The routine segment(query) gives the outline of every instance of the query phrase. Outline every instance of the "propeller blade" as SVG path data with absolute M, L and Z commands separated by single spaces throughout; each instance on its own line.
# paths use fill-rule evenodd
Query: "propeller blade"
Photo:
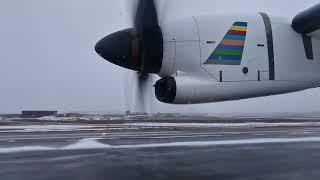
M 134 28 L 122 30 L 109 35 L 102 39 L 96 44 L 95 49 L 98 54 L 106 60 L 112 63 L 125 68 L 140 72 L 135 75 L 137 77 L 136 82 L 137 87 L 136 102 L 140 112 L 147 112 L 147 103 L 151 98 L 148 96 L 149 92 L 148 87 L 152 88 L 152 79 L 148 73 L 158 74 L 160 71 L 162 66 L 163 52 L 163 39 L 161 27 L 160 27 L 158 18 L 157 5 L 155 4 L 155 0 L 133 0 L 130 5 L 137 8 L 132 8 L 132 12 L 136 14 L 132 15 Z M 130 106 L 130 101 L 126 102 L 126 106 Z M 126 98 L 129 100 L 130 95 L 127 93 Z
M 140 38 L 141 58 L 141 63 L 140 72 L 145 73 L 153 72 L 158 74 L 162 66 L 163 50 L 163 38 L 161 29 L 159 24 L 158 17 L 157 9 L 154 0 L 138 0 L 135 18 L 134 23 L 136 32 Z
M 141 32 L 149 28 L 159 27 L 157 10 L 156 7 L 154 0 L 139 0 L 137 4 L 136 14 L 135 16 L 134 25 L 138 32 Z
M 147 74 L 143 74 L 136 72 L 132 71 L 128 71 L 125 75 L 125 83 L 124 85 L 125 89 L 124 93 L 125 97 L 124 105 L 126 112 L 143 113 L 148 113 L 150 112 L 153 99 L 152 92 L 153 94 L 153 80 L 151 75 Z
M 136 104 L 136 108 L 138 108 L 138 111 L 142 113 L 148 113 L 147 106 L 148 108 L 149 99 L 148 95 L 149 85 L 150 76 L 151 75 L 147 74 L 136 73 L 137 83 L 137 91 Z
M 133 77 L 132 81 L 134 85 L 133 84 L 133 88 L 130 91 L 134 93 L 133 99 L 134 99 L 132 104 L 133 106 L 132 112 L 141 113 L 145 113 L 150 114 L 152 111 L 153 104 L 155 100 L 153 89 L 154 80 L 152 75 L 146 74 L 134 73 L 132 77 Z

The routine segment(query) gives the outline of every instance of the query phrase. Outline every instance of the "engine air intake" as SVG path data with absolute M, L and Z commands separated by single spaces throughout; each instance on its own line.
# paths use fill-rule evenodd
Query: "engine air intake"
M 176 97 L 177 90 L 176 83 L 175 79 L 172 77 L 166 77 L 157 81 L 155 85 L 155 93 L 156 97 L 160 102 L 167 103 L 173 103 Z

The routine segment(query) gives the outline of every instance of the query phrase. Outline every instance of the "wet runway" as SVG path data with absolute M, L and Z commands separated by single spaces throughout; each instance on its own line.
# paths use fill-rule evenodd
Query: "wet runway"
M 264 179 L 268 180 L 283 179 L 297 180 L 306 179 L 319 179 L 320 173 L 320 126 L 314 122 L 309 122 L 302 124 L 287 124 L 249 123 L 228 125 L 228 124 L 211 123 L 210 125 L 192 123 L 186 124 L 162 123 L 135 123 L 104 125 L 81 125 L 77 124 L 42 126 L 36 125 L 0 126 L 0 180 L 11 180 L 30 179 L 34 180 L 77 179 L 103 180 L 108 179 L 116 180 L 121 179 L 188 179 L 217 179 L 256 180 Z

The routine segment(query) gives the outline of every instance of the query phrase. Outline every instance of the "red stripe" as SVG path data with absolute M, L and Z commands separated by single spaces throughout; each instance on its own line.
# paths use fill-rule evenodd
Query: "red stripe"
M 233 35 L 246 35 L 246 31 L 240 31 L 230 30 L 228 33 L 228 34 Z

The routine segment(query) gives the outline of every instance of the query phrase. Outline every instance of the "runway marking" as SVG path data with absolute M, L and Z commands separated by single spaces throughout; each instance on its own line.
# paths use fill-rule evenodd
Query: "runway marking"
M 170 147 L 200 147 L 211 146 L 232 145 L 237 145 L 258 144 L 266 144 L 279 143 L 283 143 L 314 142 L 320 142 L 320 137 L 308 137 L 306 138 L 267 138 L 253 139 L 235 140 L 215 141 L 208 141 L 188 142 L 182 142 L 162 143 L 149 144 L 129 145 L 125 145 L 111 146 L 112 148 L 125 149 L 132 149 L 149 148 Z
M 290 135 L 296 135 L 301 134 L 296 132 L 294 133 L 287 133 Z
M 122 124 L 102 125 L 72 125 L 68 124 L 64 125 L 26 125 L 4 126 L 0 126 L 0 133 L 19 132 L 23 133 L 26 132 L 63 132 L 82 131 L 111 130 L 119 130 L 128 129 L 128 130 L 144 128 L 149 128 L 153 129 L 174 127 L 191 128 L 241 128 L 274 127 L 303 127 L 320 126 L 320 122 L 303 122 L 281 123 L 257 122 L 248 122 L 246 123 L 126 123 Z
M 307 131 L 303 131 L 301 132 L 296 132 L 290 133 L 288 134 L 295 135 L 304 135 L 313 134 L 317 132 Z
M 284 123 L 278 123 L 258 122 L 250 122 L 248 123 L 126 123 L 122 125 L 125 125 L 139 127 L 176 127 L 205 128 L 213 127 L 222 128 L 239 128 L 246 127 L 250 128 L 259 127 L 301 127 L 316 126 L 320 126 L 320 122 L 314 122 Z
M 268 134 L 252 134 L 255 136 L 266 136 Z
M 233 135 L 239 135 L 243 133 L 240 132 L 234 132 L 229 134 Z
M 225 135 L 219 134 L 215 134 L 217 135 L 213 135 L 211 136 L 219 137 L 223 137 Z
M 293 131 L 286 130 L 280 131 L 282 130 L 276 130 L 267 131 L 269 130 L 265 130 L 263 131 L 248 131 L 232 132 L 226 131 L 228 132 L 219 131 L 211 133 L 198 133 L 180 132 L 167 134 L 163 133 L 149 133 L 151 134 L 145 133 L 141 133 L 144 135 L 137 135 L 133 133 L 131 134 L 129 133 L 125 135 L 124 136 L 122 132 L 121 134 L 115 133 L 110 133 L 109 136 L 126 137 L 126 136 L 134 138 L 137 137 L 143 137 L 147 135 L 149 137 L 153 135 L 155 135 L 160 136 L 158 135 L 165 136 L 174 136 L 178 135 L 189 136 L 187 135 L 194 136 L 201 136 L 222 135 L 222 136 L 231 134 L 232 135 L 250 134 L 254 133 L 259 134 L 278 133 L 289 133 Z M 294 132 L 304 133 L 305 132 L 316 133 L 320 132 L 320 129 L 316 130 L 309 131 L 303 130 L 298 130 Z
M 306 129 L 302 130 L 275 130 L 271 130 L 257 131 L 227 132 L 201 133 L 184 132 L 184 131 L 179 132 L 175 131 L 155 132 L 124 132 L 126 133 L 120 132 L 107 132 L 103 136 L 101 132 L 90 132 L 66 134 L 59 134 L 53 133 L 42 135 L 34 134 L 30 135 L 30 134 L 8 135 L 3 135 L 0 137 L 0 141 L 15 140 L 32 140 L 53 139 L 66 139 L 89 138 L 96 138 L 105 137 L 109 139 L 114 138 L 132 138 L 130 139 L 137 138 L 149 138 L 162 136 L 165 138 L 169 138 L 173 136 L 188 136 L 192 137 L 203 136 L 216 136 L 239 135 L 252 135 L 253 133 L 258 134 L 266 134 L 279 133 L 283 133 L 295 135 L 300 134 L 300 135 L 307 134 L 319 133 L 320 129 L 315 130 L 315 129 Z
M 208 134 L 206 135 L 191 135 L 187 136 L 189 135 L 173 136 L 166 136 L 150 137 L 126 137 L 122 139 L 163 139 L 178 138 L 194 138 L 209 137 L 220 137 L 225 135 L 221 134 Z
M 307 137 L 303 138 L 263 138 L 249 139 L 235 140 L 213 141 L 204 141 L 182 142 L 160 143 L 143 144 L 129 145 L 111 145 L 98 142 L 99 139 L 93 139 L 91 138 L 87 139 L 83 139 L 73 144 L 61 147 L 36 146 L 24 146 L 20 147 L 0 148 L 0 153 L 4 154 L 13 153 L 23 152 L 38 151 L 45 151 L 68 150 L 78 150 L 101 149 L 141 149 L 150 148 L 173 147 L 207 147 L 211 146 L 232 145 L 239 145 L 260 144 L 264 144 L 287 143 L 291 143 L 314 142 L 320 142 L 320 137 Z

